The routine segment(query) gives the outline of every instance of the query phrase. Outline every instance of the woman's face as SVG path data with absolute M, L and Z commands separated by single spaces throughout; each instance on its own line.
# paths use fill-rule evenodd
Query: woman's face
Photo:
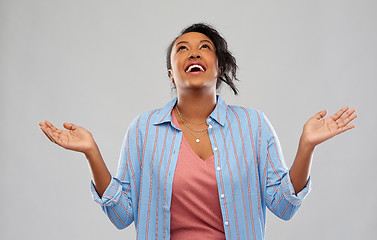
M 171 53 L 171 69 L 169 70 L 169 74 L 177 89 L 177 94 L 187 89 L 205 89 L 216 92 L 216 84 L 219 72 L 218 69 L 218 61 L 214 44 L 206 35 L 195 32 L 191 32 L 182 35 L 173 43 L 173 47 Z

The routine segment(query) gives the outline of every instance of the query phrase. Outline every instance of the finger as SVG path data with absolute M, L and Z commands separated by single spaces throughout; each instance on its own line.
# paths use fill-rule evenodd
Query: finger
M 54 131 L 58 130 L 57 129 L 55 126 L 48 121 L 45 121 L 46 125 L 51 129 Z
M 355 113 L 356 109 L 355 108 L 351 108 L 347 113 L 349 115 L 351 115 Z
M 356 110 L 353 108 L 349 110 L 343 114 L 340 118 L 336 120 L 336 123 L 340 126 L 344 126 L 346 125 L 351 121 L 357 117 L 357 113 L 356 115 L 355 112 Z
M 351 129 L 355 128 L 355 126 L 356 125 L 353 124 L 349 125 L 342 127 L 338 129 L 338 134 L 340 134 Z
M 347 118 L 353 114 L 354 112 L 355 114 L 355 109 L 353 108 L 349 110 L 342 115 L 338 120 L 342 120 Z
M 44 127 L 41 127 L 41 129 L 50 141 L 55 143 L 55 141 L 53 139 L 50 135 L 48 131 L 48 128 Z
M 319 120 L 320 119 L 321 119 L 326 116 L 327 112 L 327 110 L 323 110 L 319 112 L 314 116 L 312 117 Z
M 64 144 L 64 140 L 60 137 L 62 136 L 61 133 L 64 130 L 58 129 L 57 130 L 57 131 L 52 132 L 50 128 L 49 130 L 50 131 L 49 133 L 54 143 L 55 143 L 60 146 L 65 148 L 66 146 L 66 144 Z M 64 136 L 63 137 L 64 139 Z
M 63 130 L 59 129 L 58 129 L 52 125 L 53 127 L 54 128 L 50 127 L 46 128 L 46 131 L 48 134 L 56 144 L 57 140 L 59 140 L 61 131 Z
M 55 143 L 56 143 L 56 137 L 53 136 L 53 131 L 49 128 L 47 128 L 47 133 L 50 137 L 51 140 Z
M 74 130 L 75 126 L 74 124 L 70 123 L 63 123 L 64 128 L 65 128 L 69 130 Z
M 356 118 L 357 118 L 357 114 L 353 114 L 352 116 L 346 119 L 345 120 L 338 123 L 338 127 L 343 127 L 347 125 Z
M 335 121 L 341 117 L 349 108 L 350 107 L 345 107 L 341 109 L 336 113 L 331 116 L 330 117 Z
M 42 130 L 49 140 L 54 143 L 60 146 L 65 147 L 62 139 L 60 137 L 60 133 L 64 130 L 58 129 L 56 130 L 58 131 L 53 131 L 49 128 L 46 126 L 40 128 L 42 129 Z
M 53 141 L 46 131 L 42 125 L 40 129 L 42 130 L 42 131 L 51 142 L 53 142 Z

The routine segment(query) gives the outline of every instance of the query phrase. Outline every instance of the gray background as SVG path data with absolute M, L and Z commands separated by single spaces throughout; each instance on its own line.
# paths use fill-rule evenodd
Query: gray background
M 359 117 L 355 122 L 357 128 L 316 148 L 312 170 L 313 189 L 296 216 L 290 222 L 284 222 L 271 214 L 267 215 L 267 239 L 373 239 L 377 228 L 376 205 L 377 189 L 375 185 L 376 163 L 375 151 L 377 86 L 377 0 L 345 1 L 196 1 L 96 1 L 0 0 L 0 97 L 1 101 L 0 168 L 0 239 L 135 239 L 134 225 L 121 232 L 115 229 L 97 204 L 91 200 L 89 185 L 90 175 L 84 155 L 62 149 L 50 143 L 39 129 L 38 122 L 48 120 L 59 126 L 64 122 L 71 122 L 85 127 L 92 132 L 111 171 L 116 170 L 121 143 L 128 125 L 140 113 L 163 105 L 173 97 L 165 65 L 165 49 L 182 28 L 195 22 L 203 21 L 213 24 L 225 37 L 238 62 L 240 96 L 234 97 L 225 85 L 220 92 L 227 103 L 257 108 L 265 112 L 279 135 L 287 164 L 292 163 L 303 124 L 313 115 L 324 108 L 332 113 L 344 105 L 356 106 Z

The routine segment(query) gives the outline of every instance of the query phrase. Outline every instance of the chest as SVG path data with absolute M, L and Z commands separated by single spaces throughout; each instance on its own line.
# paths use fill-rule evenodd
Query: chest
M 205 161 L 207 159 L 213 155 L 213 151 L 211 146 L 211 142 L 209 137 L 209 133 L 208 129 L 212 129 L 212 125 L 208 126 L 205 122 L 201 125 L 189 125 L 188 123 L 184 123 L 178 116 L 177 112 L 173 111 L 172 116 L 173 123 L 178 126 L 179 126 L 182 131 L 183 137 L 187 142 L 192 151 L 201 159 Z
M 196 155 L 203 160 L 207 159 L 213 155 L 213 152 L 208 132 L 205 132 L 200 134 L 194 135 L 187 129 L 182 129 L 183 135 L 183 136 L 187 141 L 188 144 Z M 199 139 L 199 142 L 196 140 Z

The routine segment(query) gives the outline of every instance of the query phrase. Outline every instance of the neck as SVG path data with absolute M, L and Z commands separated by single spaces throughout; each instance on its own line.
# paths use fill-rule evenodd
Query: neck
M 197 94 L 193 93 L 189 94 L 179 94 L 177 91 L 178 97 L 177 105 L 179 110 L 183 116 L 191 121 L 196 121 L 198 122 L 205 121 L 214 109 L 217 101 L 215 92 L 212 94 Z

